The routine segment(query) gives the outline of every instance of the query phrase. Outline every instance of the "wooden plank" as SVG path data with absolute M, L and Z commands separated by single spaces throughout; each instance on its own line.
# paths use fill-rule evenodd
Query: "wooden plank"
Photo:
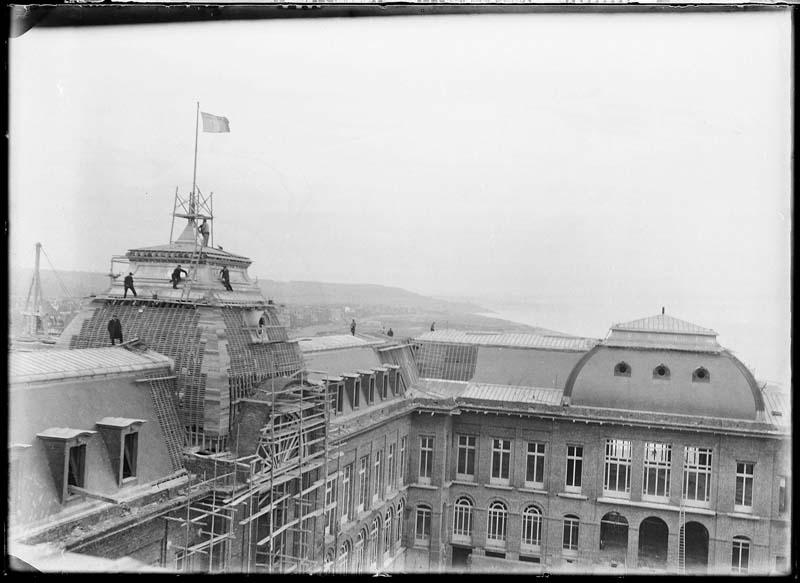
M 285 531 L 299 522 L 299 519 L 294 519 L 287 523 L 263 539 L 257 542 L 256 545 L 260 546 L 269 541 L 269 540 L 278 536 Z
M 300 496 L 304 496 L 309 493 L 319 488 L 325 484 L 325 479 L 321 479 L 312 483 L 309 487 L 305 489 L 300 492 Z
M 244 519 L 239 521 L 239 525 L 245 525 L 249 523 L 263 515 L 271 511 L 276 505 L 281 503 L 291 497 L 291 494 L 287 494 L 282 497 L 270 503 L 262 509 L 255 513 Z
M 230 538 L 231 534 L 225 534 L 201 542 L 186 549 L 185 549 L 187 553 L 200 551 L 200 550 L 217 543 L 219 541 L 224 540 Z

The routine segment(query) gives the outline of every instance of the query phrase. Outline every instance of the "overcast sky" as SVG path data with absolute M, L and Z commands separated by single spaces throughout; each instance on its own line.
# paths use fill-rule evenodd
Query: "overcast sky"
M 32 30 L 10 42 L 11 266 L 31 266 L 35 241 L 41 241 L 58 269 L 107 271 L 110 257 L 134 247 L 168 243 L 174 190 L 191 188 L 196 108 L 230 119 L 231 134 L 199 134 L 198 186 L 214 193 L 215 243 L 252 258 L 251 274 L 270 279 L 378 283 L 435 295 L 521 299 L 538 295 L 596 295 L 617 315 L 601 314 L 605 326 L 628 317 L 626 307 L 648 301 L 647 317 L 672 298 L 737 301 L 767 347 L 781 354 L 788 339 L 790 255 L 790 20 L 787 12 L 710 14 L 535 14 L 293 20 Z M 719 330 L 718 315 L 697 322 Z

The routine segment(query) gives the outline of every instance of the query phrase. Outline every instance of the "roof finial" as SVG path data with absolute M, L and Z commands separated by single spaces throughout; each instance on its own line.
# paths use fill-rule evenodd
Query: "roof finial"
M 662 306 L 662 312 L 661 312 L 663 316 L 665 313 L 665 307 Z

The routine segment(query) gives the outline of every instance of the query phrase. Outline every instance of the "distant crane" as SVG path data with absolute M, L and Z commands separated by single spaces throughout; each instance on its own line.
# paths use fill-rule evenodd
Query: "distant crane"
M 41 311 L 43 303 L 39 270 L 40 265 L 41 243 L 36 243 L 35 265 L 34 272 L 26 300 L 26 306 L 23 314 L 26 318 L 28 335 L 37 336 L 43 332 L 42 313 Z
M 34 271 L 26 300 L 25 310 L 22 313 L 26 320 L 26 324 L 27 334 L 34 339 L 51 336 L 59 331 L 51 331 L 47 325 L 45 309 L 45 302 L 42 293 L 40 271 L 40 257 L 43 252 L 60 285 L 62 292 L 65 297 L 71 297 L 64 284 L 61 280 L 47 255 L 44 251 L 41 243 L 37 242 L 35 248 L 35 262 Z

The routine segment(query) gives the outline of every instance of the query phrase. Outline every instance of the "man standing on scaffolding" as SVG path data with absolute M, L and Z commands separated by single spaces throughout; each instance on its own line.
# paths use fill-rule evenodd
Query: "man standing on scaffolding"
M 181 273 L 185 274 L 188 278 L 188 273 L 186 270 L 182 269 L 180 263 L 172 273 L 171 281 L 173 285 L 173 289 L 177 289 L 177 285 L 181 282 Z
M 198 232 L 203 236 L 202 246 L 207 247 L 208 245 L 210 233 L 210 228 L 208 224 L 207 219 L 204 218 L 202 224 L 198 228 Z
M 121 323 L 117 315 L 113 315 L 107 326 L 112 346 L 116 345 L 115 344 L 115 340 L 119 340 L 120 344 L 124 343 L 123 342 L 123 337 Z
M 127 296 L 128 290 L 132 292 L 134 297 L 138 297 L 134 287 L 133 274 L 134 273 L 130 272 L 124 279 L 124 298 L 128 297 Z
M 220 278 L 225 287 L 227 291 L 233 291 L 230 283 L 229 276 L 229 272 L 227 266 L 223 266 L 223 267 L 220 273 Z

